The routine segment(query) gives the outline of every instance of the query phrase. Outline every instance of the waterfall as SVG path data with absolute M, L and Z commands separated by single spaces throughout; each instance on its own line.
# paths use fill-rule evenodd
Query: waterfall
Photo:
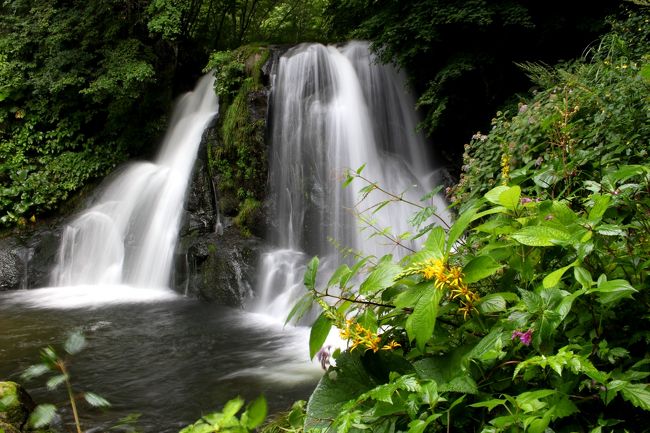
M 126 166 L 106 184 L 93 205 L 83 212 L 64 229 L 56 266 L 52 275 L 52 286 L 103 285 L 124 285 L 153 288 L 168 287 L 173 256 L 177 240 L 185 195 L 204 130 L 218 111 L 218 102 L 213 89 L 215 79 L 209 74 L 200 79 L 194 90 L 182 96 L 175 106 L 167 132 L 155 162 L 139 162 Z
M 277 249 L 263 255 L 255 309 L 282 319 L 303 291 L 302 278 L 307 260 L 314 255 L 321 256 L 321 262 L 333 266 L 338 259 L 337 245 L 367 254 L 379 256 L 390 253 L 398 257 L 406 252 L 380 237 L 370 238 L 371 232 L 360 232 L 356 216 L 352 211 L 358 201 L 358 189 L 364 185 L 353 183 L 352 187 L 342 188 L 345 169 L 355 170 L 365 164 L 363 175 L 384 188 L 416 202 L 433 188 L 436 181 L 424 139 L 416 130 L 417 121 L 413 100 L 406 92 L 404 78 L 391 66 L 378 64 L 365 42 L 352 42 L 341 48 L 316 44 L 303 44 L 292 49 L 280 58 L 274 78 L 271 105 L 272 113 L 270 167 L 270 189 L 275 207 L 275 228 L 271 237 Z M 407 220 L 417 209 L 404 204 L 388 206 L 374 215 L 377 227 L 391 227 L 392 233 L 399 234 L 411 230 Z M 380 191 L 373 191 L 361 205 L 366 207 L 386 199 Z M 445 201 L 437 196 L 432 199 L 440 214 L 449 222 Z M 410 248 L 417 248 L 417 241 L 405 243 Z

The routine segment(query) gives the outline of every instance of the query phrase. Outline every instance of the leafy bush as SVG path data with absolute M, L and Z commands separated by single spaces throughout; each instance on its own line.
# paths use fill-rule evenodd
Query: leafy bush
M 313 259 L 304 278 L 308 292 L 291 314 L 296 317 L 315 301 L 323 310 L 311 329 L 310 348 L 313 357 L 334 325 L 349 346 L 335 355 L 336 363 L 321 380 L 307 404 L 304 430 L 345 432 L 368 431 L 587 432 L 646 431 L 650 401 L 648 344 L 650 340 L 648 269 L 650 265 L 650 165 L 647 161 L 648 128 L 647 17 L 634 15 L 614 29 L 591 54 L 590 59 L 555 69 L 528 66 L 529 70 L 550 86 L 522 105 L 517 115 L 499 114 L 489 135 L 478 134 L 468 152 L 464 179 L 453 191 L 459 216 L 449 229 L 430 228 L 422 248 L 397 261 L 391 256 L 362 258 L 352 265 L 341 265 L 325 284 L 317 284 L 318 258 Z M 359 172 L 350 172 L 349 178 L 364 181 Z

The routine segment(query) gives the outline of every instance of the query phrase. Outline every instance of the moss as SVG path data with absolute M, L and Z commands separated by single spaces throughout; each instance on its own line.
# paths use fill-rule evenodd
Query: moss
M 251 215 L 251 203 L 259 203 L 264 198 L 268 167 L 266 143 L 265 144 L 267 95 L 262 83 L 262 73 L 261 69 L 269 57 L 269 48 L 256 45 L 247 45 L 233 51 L 219 52 L 212 55 L 209 67 L 215 68 L 217 79 L 216 90 L 220 97 L 220 114 L 217 126 L 217 137 L 211 144 L 209 151 L 209 160 L 211 175 L 215 178 L 221 213 L 230 216 L 237 216 L 238 226 L 244 233 L 251 234 L 251 222 L 256 220 Z
M 252 198 L 246 198 L 239 208 L 239 211 L 233 222 L 239 227 L 241 232 L 246 236 L 250 236 L 255 228 L 261 226 L 262 209 L 261 202 Z
M 0 382 L 0 422 L 2 422 L 19 428 L 25 424 L 30 413 L 33 409 L 35 405 L 31 398 L 24 389 L 18 383 L 8 381 L 6 382 Z

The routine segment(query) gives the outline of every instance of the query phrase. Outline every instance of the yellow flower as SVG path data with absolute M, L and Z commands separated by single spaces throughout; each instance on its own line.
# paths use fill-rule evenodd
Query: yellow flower
M 383 348 L 380 349 L 385 350 L 393 350 L 401 346 L 400 344 L 393 340 L 394 341 L 391 341 L 387 344 L 381 347 Z

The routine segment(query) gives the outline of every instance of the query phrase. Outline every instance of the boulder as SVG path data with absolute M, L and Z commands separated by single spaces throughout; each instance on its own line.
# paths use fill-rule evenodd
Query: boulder
M 26 423 L 30 414 L 36 406 L 34 402 L 25 389 L 20 385 L 14 382 L 7 381 L 5 382 L 0 382 L 0 422 L 12 426 L 15 430 L 20 431 Z M 9 429 L 5 433 L 13 431 Z M 2 424 L 0 424 L 0 429 L 2 428 Z

